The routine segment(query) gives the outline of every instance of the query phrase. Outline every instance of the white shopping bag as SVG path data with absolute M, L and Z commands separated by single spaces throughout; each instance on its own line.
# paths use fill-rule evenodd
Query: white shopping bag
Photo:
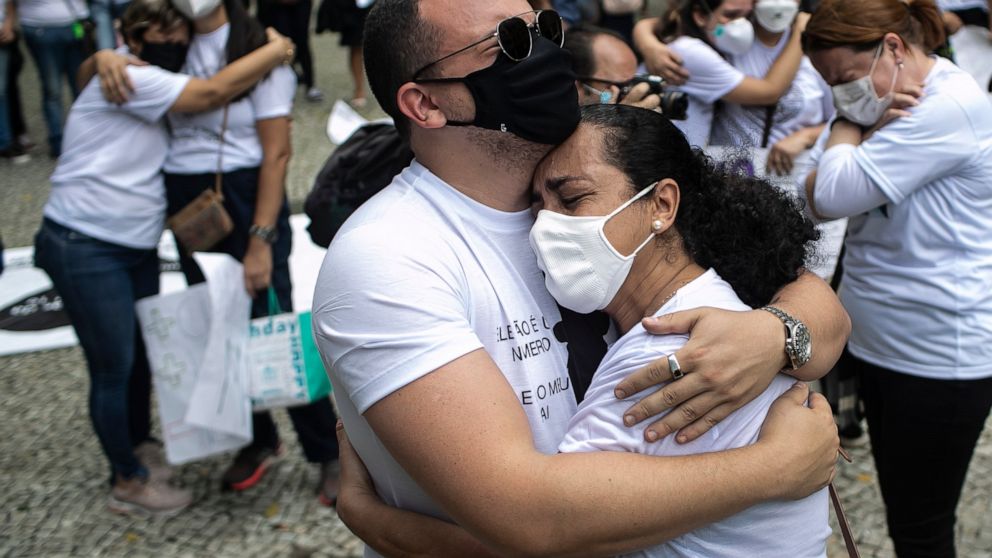
M 248 397 L 245 349 L 251 301 L 243 288 L 243 273 L 241 264 L 225 254 L 196 254 L 196 258 L 208 282 L 173 293 L 146 298 L 137 302 L 136 309 L 146 346 L 159 408 L 167 460 L 173 464 L 180 464 L 246 446 L 252 439 L 250 401 Z

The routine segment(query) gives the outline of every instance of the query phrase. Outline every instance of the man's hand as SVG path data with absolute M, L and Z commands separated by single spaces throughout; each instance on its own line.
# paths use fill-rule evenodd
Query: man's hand
M 107 101 L 116 104 L 123 104 L 134 91 L 134 87 L 126 70 L 127 66 L 132 65 L 144 66 L 148 64 L 133 55 L 121 55 L 110 49 L 105 49 L 97 52 L 94 56 L 102 94 Z
M 618 102 L 621 104 L 639 107 L 649 110 L 655 110 L 660 106 L 661 98 L 657 95 L 651 93 L 650 86 L 646 83 L 640 83 L 628 91 L 630 92 Z
M 698 438 L 733 412 L 754 399 L 768 387 L 775 376 L 786 364 L 784 328 L 778 318 L 763 310 L 737 312 L 711 308 L 700 308 L 642 320 L 645 328 L 651 334 L 690 334 L 690 340 L 674 354 L 686 376 L 673 382 L 667 359 L 661 359 L 633 373 L 617 385 L 615 395 L 622 399 L 662 383 L 669 382 L 665 387 L 642 399 L 624 414 L 624 424 L 632 426 L 671 408 L 669 413 L 660 420 L 649 425 L 645 431 L 645 440 L 653 442 L 678 431 L 676 442 L 685 443 Z
M 248 248 L 243 261 L 244 269 L 245 287 L 250 296 L 254 298 L 258 292 L 269 287 L 273 268 L 272 251 L 271 245 L 259 238 L 252 236 L 249 242 Z
M 812 393 L 804 382 L 797 383 L 778 398 L 769 409 L 756 445 L 765 445 L 774 448 L 771 452 L 783 474 L 781 485 L 782 491 L 781 498 L 793 500 L 805 497 L 821 489 L 833 480 L 839 447 L 839 437 L 830 406 L 822 394 Z

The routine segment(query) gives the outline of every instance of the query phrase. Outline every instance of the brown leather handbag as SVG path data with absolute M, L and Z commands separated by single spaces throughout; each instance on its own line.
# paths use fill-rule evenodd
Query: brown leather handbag
M 203 191 L 200 195 L 169 219 L 168 225 L 180 246 L 189 254 L 199 251 L 208 251 L 213 248 L 233 231 L 234 226 L 229 214 L 223 206 L 222 181 L 223 176 L 222 171 L 223 147 L 228 118 L 228 107 L 225 106 L 223 118 L 217 169 L 214 187 Z

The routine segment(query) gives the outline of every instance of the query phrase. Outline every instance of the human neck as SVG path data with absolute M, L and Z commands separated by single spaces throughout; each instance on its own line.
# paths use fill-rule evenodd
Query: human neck
M 223 4 L 210 14 L 209 14 L 194 21 L 194 28 L 196 33 L 201 34 L 211 33 L 230 21 L 227 15 L 226 8 Z
M 904 74 L 910 83 L 921 84 L 925 82 L 927 77 L 935 64 L 935 60 L 919 49 L 907 50 L 907 56 L 905 61 L 903 70 Z
M 672 262 L 668 258 L 667 249 L 653 248 L 651 252 L 651 259 L 640 266 L 638 261 L 616 296 L 605 310 L 614 320 L 621 335 L 625 334 L 644 318 L 654 315 L 674 294 L 681 287 L 703 274 L 705 270 L 683 253 Z
M 473 200 L 496 210 L 507 212 L 515 212 L 527 209 L 531 206 L 531 178 L 538 163 L 551 148 L 536 147 L 532 150 L 518 149 L 506 151 L 477 144 L 462 133 L 447 133 L 428 138 L 420 137 L 413 140 L 412 145 L 417 159 L 421 164 L 446 183 Z
M 778 33 L 769 31 L 765 29 L 760 25 L 754 25 L 755 31 L 755 35 L 760 42 L 766 46 L 773 47 L 777 45 L 785 33 L 780 32 Z

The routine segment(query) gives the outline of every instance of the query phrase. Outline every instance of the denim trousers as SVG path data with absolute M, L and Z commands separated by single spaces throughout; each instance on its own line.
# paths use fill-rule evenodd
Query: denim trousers
M 90 5 L 90 12 L 96 28 L 96 47 L 98 50 L 107 49 L 115 49 L 117 45 L 116 35 L 114 27 L 114 20 L 120 18 L 126 10 L 130 3 L 117 3 L 111 0 L 91 0 Z
M 243 262 L 250 237 L 248 231 L 253 223 L 258 189 L 259 168 L 247 168 L 224 173 L 222 183 L 224 205 L 234 224 L 234 231 L 213 250 L 226 253 Z M 337 417 L 329 398 L 324 398 L 307 405 L 290 408 L 288 412 L 307 460 L 313 463 L 321 463 L 337 459 L 339 450 L 336 434 Z M 288 203 L 285 198 L 277 220 L 278 239 L 272 247 L 273 255 L 272 287 L 276 292 L 280 307 L 285 312 L 292 311 L 291 282 L 289 268 L 289 258 L 292 242 Z M 165 179 L 169 216 L 175 214 L 198 196 L 205 189 L 213 187 L 215 178 L 213 173 L 191 175 L 166 173 Z M 253 447 L 276 448 L 279 443 L 278 432 L 269 411 L 253 413 Z M 201 283 L 205 278 L 196 263 L 180 245 L 180 264 L 189 284 Z M 256 318 L 268 315 L 267 299 L 264 291 L 255 295 L 250 316 Z
M 972 380 L 940 380 L 914 376 L 874 365 L 845 353 L 845 357 L 858 374 L 873 455 L 886 512 L 886 519 L 898 558 L 953 558 L 955 554 L 955 534 L 956 510 L 971 458 L 992 406 L 992 378 Z
M 74 99 L 79 92 L 76 82 L 76 76 L 84 57 L 82 41 L 75 37 L 71 25 L 47 27 L 35 27 L 24 25 L 22 29 L 28 48 L 36 63 L 42 88 L 42 109 L 48 130 L 48 138 L 50 150 L 53 154 L 60 154 L 63 131 L 63 112 L 62 99 L 63 77 L 68 83 Z
M 10 147 L 14 136 L 11 128 L 7 82 L 8 70 L 11 58 L 11 50 L 8 45 L 0 45 L 0 150 Z
M 74 328 L 87 361 L 90 379 L 89 410 L 92 423 L 102 448 L 110 463 L 111 473 L 126 478 L 147 476 L 147 472 L 134 454 L 134 446 L 149 439 L 150 409 L 150 371 L 134 308 L 137 299 L 157 294 L 160 288 L 157 250 L 134 249 L 95 239 L 45 218 L 35 240 L 35 264 L 48 274 L 61 298 Z

